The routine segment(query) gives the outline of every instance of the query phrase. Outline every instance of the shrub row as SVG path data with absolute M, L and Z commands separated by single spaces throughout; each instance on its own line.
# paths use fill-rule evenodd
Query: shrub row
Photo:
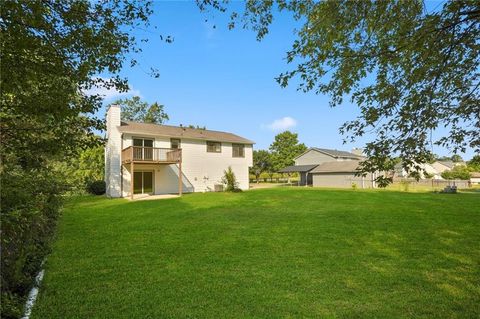
M 97 195 L 101 195 L 105 194 L 106 190 L 106 186 L 105 181 L 101 181 L 97 180 L 97 181 L 90 182 L 87 186 L 87 191 L 91 194 Z
M 1 214 L 1 230 L 2 234 L 1 241 L 2 252 L 1 265 L 1 297 L 2 301 L 1 318 L 19 318 L 22 314 L 26 297 L 34 282 L 35 277 L 45 256 L 49 253 L 50 242 L 53 238 L 62 201 L 61 194 L 64 190 L 59 187 L 57 175 L 44 169 L 23 170 L 17 167 L 9 167 L 1 172 L 0 177 L 2 181 L 1 194 L 2 209 Z

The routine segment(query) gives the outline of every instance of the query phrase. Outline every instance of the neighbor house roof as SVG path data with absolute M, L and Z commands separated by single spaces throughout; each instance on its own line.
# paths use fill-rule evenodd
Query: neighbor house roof
M 470 175 L 471 178 L 480 178 L 480 172 L 471 172 Z
M 360 161 L 357 161 L 353 160 L 351 161 L 337 161 L 325 162 L 317 166 L 317 167 L 310 171 L 310 173 L 348 173 L 357 172 L 358 170 L 359 165 Z
M 316 165 L 295 165 L 286 167 L 280 170 L 279 173 L 283 173 L 302 172 L 306 172 L 310 171 L 314 168 L 318 166 L 318 164 L 314 164 Z
M 311 148 L 320 152 L 325 153 L 334 157 L 343 157 L 354 158 L 358 158 L 362 157 L 362 156 L 354 154 L 350 152 L 333 149 L 327 149 L 321 148 L 313 147 Z
M 330 156 L 334 158 L 341 158 L 360 159 L 364 157 L 353 153 L 345 151 L 336 150 L 332 149 L 328 149 L 315 147 L 312 147 L 300 155 L 295 158 L 296 159 L 302 156 L 308 152 L 312 150 L 314 150 Z
M 192 128 L 176 126 L 152 124 L 133 122 L 122 122 L 118 128 L 120 132 L 124 133 L 156 135 L 165 137 L 186 138 L 204 140 L 209 140 L 223 142 L 227 142 L 247 144 L 253 144 L 255 142 L 231 133 L 225 132 L 208 130 Z
M 443 165 L 448 167 L 449 168 L 453 168 L 455 165 L 456 164 L 452 161 L 436 161 L 439 163 Z

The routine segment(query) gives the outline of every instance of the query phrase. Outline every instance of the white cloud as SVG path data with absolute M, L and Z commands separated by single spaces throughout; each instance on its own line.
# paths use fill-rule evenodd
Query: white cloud
M 140 91 L 135 89 L 131 86 L 130 85 L 130 89 L 126 92 L 119 92 L 114 88 L 108 88 L 95 86 L 83 92 L 87 95 L 97 95 L 97 94 L 103 97 L 104 101 L 108 101 L 119 98 L 130 96 L 141 96 Z M 109 79 L 105 79 L 103 80 L 107 80 Z
M 286 117 L 282 117 L 284 118 L 274 120 L 273 122 L 265 126 L 268 128 L 273 131 L 284 131 L 294 127 L 297 125 L 297 121 L 293 118 L 288 116 Z

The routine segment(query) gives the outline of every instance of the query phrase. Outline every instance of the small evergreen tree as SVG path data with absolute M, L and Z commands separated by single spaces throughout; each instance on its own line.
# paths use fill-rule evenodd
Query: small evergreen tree
M 222 181 L 225 185 L 226 186 L 225 190 L 231 192 L 241 191 L 240 190 L 238 186 L 238 182 L 236 181 L 236 177 L 231 167 L 229 166 L 227 170 L 224 170 L 224 175 L 222 179 Z

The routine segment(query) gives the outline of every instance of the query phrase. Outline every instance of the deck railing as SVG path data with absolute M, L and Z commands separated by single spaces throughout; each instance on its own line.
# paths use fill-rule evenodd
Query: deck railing
M 176 163 L 181 162 L 181 156 L 182 152 L 181 149 L 162 148 L 148 147 L 144 147 L 130 146 L 122 150 L 122 163 L 139 162 L 155 162 Z

